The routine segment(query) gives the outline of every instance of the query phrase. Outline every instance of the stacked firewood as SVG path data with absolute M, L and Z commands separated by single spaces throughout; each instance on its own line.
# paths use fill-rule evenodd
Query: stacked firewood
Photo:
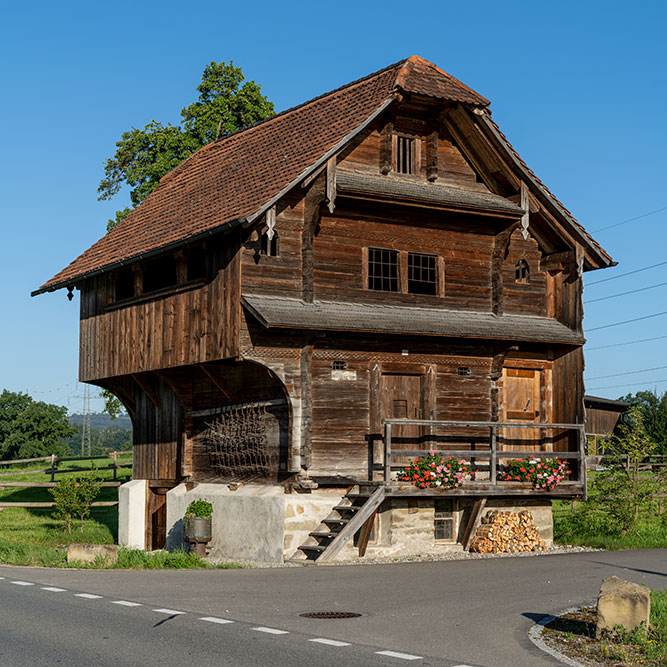
M 470 546 L 470 551 L 480 553 L 507 553 L 537 551 L 545 550 L 547 547 L 536 526 L 531 512 L 525 510 L 517 513 L 513 512 L 491 511 L 481 519 L 481 523 Z

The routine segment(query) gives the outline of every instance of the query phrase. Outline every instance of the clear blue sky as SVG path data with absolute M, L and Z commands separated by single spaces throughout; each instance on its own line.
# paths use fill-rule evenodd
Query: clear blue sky
M 667 13 L 663 2 L 457 2 L 213 3 L 204 1 L 187 6 L 180 2 L 28 2 L 5 5 L 0 32 L 3 149 L 0 167 L 1 224 L 0 274 L 0 389 L 29 391 L 36 399 L 79 407 L 77 383 L 78 298 L 69 304 L 63 291 L 34 298 L 28 295 L 102 235 L 107 218 L 127 203 L 123 195 L 110 202 L 98 202 L 95 195 L 103 164 L 123 131 L 151 120 L 178 122 L 181 108 L 196 98 L 195 87 L 207 62 L 233 60 L 282 110 L 415 53 L 431 60 L 490 99 L 495 119 L 527 163 L 584 225 L 591 231 L 667 206 L 665 158 L 667 151 L 667 42 L 664 35 Z M 667 389 L 667 369 L 606 379 L 599 376 L 667 365 L 667 339 L 595 350 L 603 345 L 667 335 L 667 315 L 588 333 L 586 378 L 589 393 L 613 397 L 647 388 Z M 667 214 L 666 210 L 594 235 L 619 263 L 618 268 L 586 274 L 588 283 L 667 260 Z M 667 310 L 667 286 L 586 305 L 586 329 Z M 667 265 L 586 288 L 586 300 L 667 281 Z

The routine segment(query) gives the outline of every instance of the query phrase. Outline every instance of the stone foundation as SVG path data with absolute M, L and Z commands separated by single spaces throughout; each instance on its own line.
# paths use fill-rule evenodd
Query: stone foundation
M 166 498 L 167 528 L 167 548 L 171 550 L 184 548 L 182 519 L 191 500 L 205 499 L 213 504 L 213 540 L 208 544 L 209 555 L 217 560 L 273 562 L 278 563 L 291 557 L 308 536 L 344 497 L 347 488 L 316 489 L 305 493 L 286 493 L 282 486 L 253 484 L 243 485 L 233 491 L 225 484 L 199 484 L 190 491 L 182 484 L 168 491 Z M 433 497 L 386 498 L 377 515 L 374 535 L 368 543 L 366 557 L 403 557 L 439 554 L 462 551 L 461 540 L 475 499 L 454 499 L 450 539 L 436 540 L 434 527 L 435 507 Z M 141 548 L 138 534 L 145 529 L 146 481 L 136 480 L 120 487 L 119 544 Z M 550 500 L 527 499 L 522 501 L 489 499 L 485 511 L 499 510 L 516 512 L 526 509 L 531 512 L 541 536 L 550 548 L 553 543 L 553 524 Z M 351 539 L 334 560 L 349 560 L 358 558 L 358 551 Z

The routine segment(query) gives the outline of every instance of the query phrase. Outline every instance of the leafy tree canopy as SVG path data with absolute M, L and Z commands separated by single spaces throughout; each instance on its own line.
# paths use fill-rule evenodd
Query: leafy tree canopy
M 626 395 L 619 399 L 638 407 L 644 427 L 648 436 L 656 443 L 658 449 L 660 454 L 667 454 L 667 391 L 660 396 L 656 392 L 648 390 Z
M 106 200 L 116 195 L 124 184 L 129 185 L 132 206 L 117 212 L 115 218 L 108 221 L 107 230 L 112 228 L 125 217 L 155 189 L 163 176 L 204 145 L 274 115 L 273 103 L 261 94 L 260 87 L 253 81 L 246 81 L 241 69 L 231 62 L 211 62 L 204 70 L 201 83 L 197 88 L 199 95 L 196 101 L 181 110 L 182 121 L 180 125 L 163 124 L 153 120 L 142 129 L 133 128 L 123 134 L 117 143 L 115 155 L 107 160 L 104 168 L 105 176 L 98 187 L 99 199 Z
M 34 401 L 27 393 L 4 391 L 0 395 L 0 459 L 4 460 L 45 456 L 53 453 L 62 455 L 66 450 L 61 440 L 76 431 L 68 424 L 66 407 Z

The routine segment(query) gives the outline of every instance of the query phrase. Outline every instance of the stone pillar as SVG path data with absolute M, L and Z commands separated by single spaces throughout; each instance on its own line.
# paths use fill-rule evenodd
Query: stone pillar
M 118 533 L 118 542 L 120 546 L 135 549 L 145 549 L 146 539 L 146 507 L 148 491 L 148 480 L 134 479 L 120 486 L 118 493 L 119 500 Z

